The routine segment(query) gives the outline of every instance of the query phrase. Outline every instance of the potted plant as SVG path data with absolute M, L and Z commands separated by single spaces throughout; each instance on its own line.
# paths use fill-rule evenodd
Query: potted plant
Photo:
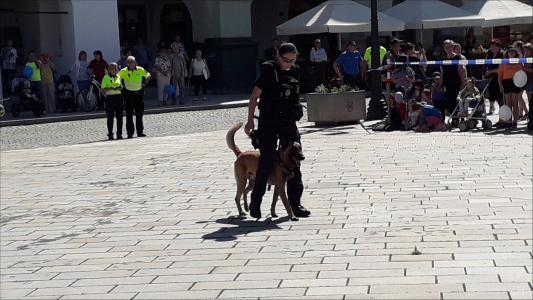
M 365 90 L 361 91 L 356 88 L 351 87 L 347 85 L 341 85 L 339 84 L 328 87 L 321 85 L 316 88 L 314 93 L 310 93 L 306 94 L 308 121 L 315 122 L 315 125 L 329 125 L 350 122 L 358 122 L 363 119 L 366 119 L 366 107 Z

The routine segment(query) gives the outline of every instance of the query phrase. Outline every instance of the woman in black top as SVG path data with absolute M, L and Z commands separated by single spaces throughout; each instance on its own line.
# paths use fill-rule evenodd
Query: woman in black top
M 415 46 L 411 43 L 407 43 L 403 45 L 402 46 L 402 51 L 408 58 L 410 63 L 411 62 L 420 62 L 421 60 L 420 58 L 415 55 Z M 425 69 L 419 65 L 409 65 L 409 66 L 415 73 L 415 80 L 420 80 L 425 85 L 429 83 L 425 74 Z
M 490 105 L 489 114 L 493 114 L 495 110 L 494 106 L 494 102 L 497 101 L 500 107 L 503 106 L 503 94 L 501 93 L 498 81 L 498 72 L 499 64 L 491 64 L 486 67 L 485 76 L 490 80 L 488 88 Z M 492 39 L 490 46 L 490 51 L 487 52 L 486 59 L 503 59 L 503 53 L 501 50 L 501 42 L 497 39 Z
M 460 90 L 465 86 L 466 80 L 465 68 L 461 65 L 441 65 L 441 79 L 444 87 L 445 87 L 446 108 L 451 114 L 456 107 L 458 103 L 457 98 Z M 453 52 L 453 41 L 447 39 L 444 43 L 444 49 L 446 53 L 444 60 L 461 60 L 460 55 Z M 452 126 L 454 127 L 458 125 L 458 119 L 453 119 Z
M 278 138 L 281 145 L 285 147 L 290 140 L 300 143 L 300 136 L 296 123 L 303 115 L 299 101 L 300 70 L 298 66 L 294 64 L 297 58 L 297 49 L 293 43 L 284 43 L 277 49 L 275 59 L 264 62 L 260 73 L 256 80 L 249 104 L 248 121 L 245 127 L 245 132 L 248 136 L 254 128 L 254 116 L 256 105 L 259 109 L 258 129 L 254 135 L 258 134 L 260 158 L 249 206 L 251 216 L 255 218 L 261 218 L 260 204 L 265 193 L 268 178 L 276 160 Z M 302 175 L 299 167 L 295 167 L 292 171 L 294 175 L 287 181 L 287 196 L 295 217 L 308 217 L 310 213 L 300 202 L 303 191 Z

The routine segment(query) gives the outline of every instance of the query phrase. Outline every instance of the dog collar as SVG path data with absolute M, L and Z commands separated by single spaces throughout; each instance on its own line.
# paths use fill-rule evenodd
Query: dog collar
M 292 168 L 290 168 L 284 165 L 280 155 L 279 156 L 279 151 L 277 154 L 277 159 L 279 163 L 279 165 L 285 169 L 289 174 L 289 177 L 292 178 L 294 177 L 294 173 L 293 171 L 294 167 Z

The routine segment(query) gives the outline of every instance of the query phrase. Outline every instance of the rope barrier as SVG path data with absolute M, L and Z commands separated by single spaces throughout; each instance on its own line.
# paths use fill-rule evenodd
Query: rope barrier
M 390 62 L 390 65 L 476 65 L 497 64 L 495 65 L 502 64 L 508 64 L 529 63 L 533 63 L 533 57 L 526 58 L 516 58 L 494 59 L 486 59 L 464 60 L 453 60 L 431 61 L 405 62 Z M 382 71 L 387 69 L 387 65 L 385 65 L 373 70 L 378 70 Z

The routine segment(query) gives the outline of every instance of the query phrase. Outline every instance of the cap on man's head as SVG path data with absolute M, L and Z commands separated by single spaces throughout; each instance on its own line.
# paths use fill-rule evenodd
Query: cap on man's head
M 313 42 L 316 43 L 321 43 L 321 40 L 319 39 L 317 39 Z
M 395 45 L 399 43 L 403 42 L 403 40 L 400 40 L 396 38 L 393 38 L 390 43 L 391 46 Z
M 434 79 L 440 79 L 441 77 L 441 76 L 440 72 L 434 72 L 433 75 Z

